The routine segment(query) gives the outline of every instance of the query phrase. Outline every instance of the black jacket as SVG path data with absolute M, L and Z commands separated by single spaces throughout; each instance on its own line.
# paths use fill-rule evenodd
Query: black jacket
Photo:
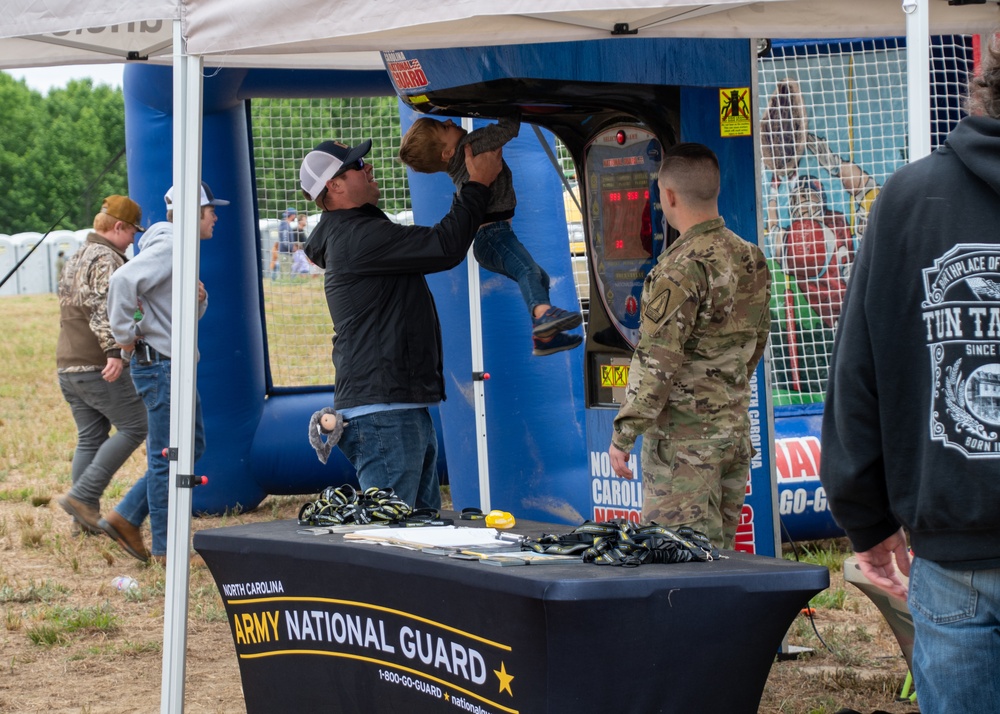
M 325 291 L 334 328 L 335 403 L 338 409 L 382 403 L 435 403 L 445 399 L 440 328 L 435 305 L 424 275 L 453 268 L 463 261 L 484 215 L 491 190 L 479 183 L 467 183 L 456 195 L 450 212 L 434 227 L 396 225 L 376 206 L 325 212 L 305 247 L 307 257 L 325 270 Z
M 823 418 L 821 479 L 835 520 L 845 529 L 857 551 L 868 550 L 905 525 L 916 556 L 957 567 L 978 568 L 1000 566 L 1000 194 L 1000 120 L 974 117 L 963 119 L 938 151 L 895 172 L 878 196 L 849 283 L 836 338 Z

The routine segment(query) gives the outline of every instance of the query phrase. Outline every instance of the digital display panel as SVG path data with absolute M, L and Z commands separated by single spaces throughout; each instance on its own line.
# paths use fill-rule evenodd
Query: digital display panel
M 633 349 L 638 344 L 641 294 L 645 277 L 654 264 L 664 245 L 662 211 L 656 183 L 662 152 L 659 140 L 647 128 L 631 125 L 620 125 L 606 128 L 592 138 L 585 148 L 584 194 L 587 198 L 586 215 L 588 226 L 589 258 L 593 267 L 592 294 L 600 297 L 600 307 L 610 323 L 614 336 Z
M 604 236 L 604 259 L 610 261 L 633 259 L 645 260 L 652 257 L 653 241 L 650 213 L 649 175 L 647 171 L 609 175 L 601 188 L 601 205 Z

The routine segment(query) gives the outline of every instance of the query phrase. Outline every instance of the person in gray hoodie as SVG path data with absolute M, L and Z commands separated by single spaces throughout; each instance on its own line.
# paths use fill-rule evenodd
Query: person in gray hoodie
M 167 222 L 157 222 L 147 230 L 139 243 L 139 253 L 111 277 L 108 301 L 108 316 L 114 337 L 125 351 L 131 352 L 131 371 L 136 390 L 146 405 L 149 430 L 147 441 L 147 470 L 116 507 L 98 522 L 101 529 L 131 555 L 142 561 L 153 559 L 165 564 L 167 538 L 169 483 L 169 461 L 162 451 L 170 445 L 170 399 L 172 316 L 173 189 L 166 192 Z M 214 207 L 228 205 L 229 201 L 215 198 L 209 186 L 202 181 L 201 198 L 200 239 L 211 239 L 217 218 Z M 200 400 L 196 398 L 194 453 L 197 460 L 205 451 L 205 439 Z M 151 553 L 145 546 L 140 528 L 147 515 L 150 520 L 152 543 Z M 198 297 L 198 318 L 207 310 L 208 294 L 199 280 Z
M 981 73 L 970 80 L 970 111 L 935 152 L 893 173 L 875 201 L 858 257 L 853 265 L 835 342 L 823 416 L 821 478 L 833 517 L 849 536 L 864 576 L 887 593 L 908 602 L 915 634 L 911 663 L 921 712 L 957 714 L 1000 711 L 1000 562 L 1000 230 L 1000 53 L 992 46 Z

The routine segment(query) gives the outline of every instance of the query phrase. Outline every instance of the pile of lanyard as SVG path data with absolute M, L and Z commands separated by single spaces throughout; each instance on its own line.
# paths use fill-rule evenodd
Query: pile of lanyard
M 426 520 L 438 517 L 437 509 L 420 509 L 416 512 L 404 501 L 397 496 L 391 488 L 381 489 L 372 487 L 360 492 L 349 484 L 338 487 L 326 487 L 316 500 L 305 503 L 298 514 L 298 524 L 306 526 L 330 526 L 377 523 L 400 523 L 415 519 Z
M 644 526 L 637 525 L 625 519 L 618 519 L 607 522 L 587 521 L 568 534 L 558 535 L 544 535 L 536 540 L 527 539 L 522 544 L 522 548 L 541 553 L 568 555 L 580 554 L 584 562 L 629 567 L 652 563 L 670 563 L 703 562 L 724 558 L 704 534 L 685 526 L 674 530 L 669 529 L 654 523 Z

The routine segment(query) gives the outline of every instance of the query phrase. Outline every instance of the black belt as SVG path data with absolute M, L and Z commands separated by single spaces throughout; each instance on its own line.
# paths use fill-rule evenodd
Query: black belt
M 144 340 L 136 340 L 134 347 L 133 357 L 138 365 L 148 365 L 157 362 L 170 361 L 170 357 L 161 353 L 156 350 Z
M 150 354 L 154 361 L 170 361 L 170 357 L 161 353 L 160 353 L 150 346 L 149 348 Z

